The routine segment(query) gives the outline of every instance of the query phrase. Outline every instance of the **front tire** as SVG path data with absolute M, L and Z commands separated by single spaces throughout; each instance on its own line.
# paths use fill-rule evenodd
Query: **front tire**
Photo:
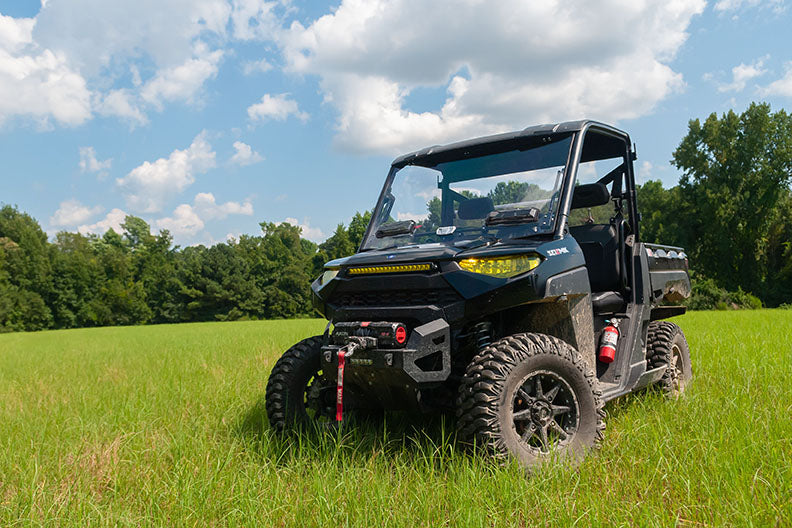
M 271 372 L 266 389 L 266 409 L 270 425 L 277 433 L 312 424 L 330 423 L 334 417 L 334 386 L 326 383 L 322 377 L 320 358 L 323 336 L 315 336 L 303 340 L 289 348 L 276 363 Z
M 661 379 L 656 385 L 663 394 L 670 398 L 677 398 L 683 393 L 692 376 L 692 370 L 689 347 L 683 332 L 679 326 L 673 323 L 665 321 L 656 321 L 649 324 L 647 340 L 647 368 L 651 369 L 666 365 L 667 367 Z
M 504 338 L 485 348 L 471 361 L 460 385 L 457 403 L 458 430 L 463 439 L 485 448 L 500 457 L 513 456 L 526 467 L 534 466 L 551 457 L 557 457 L 580 461 L 588 451 L 601 442 L 605 425 L 603 403 L 595 374 L 576 350 L 559 339 L 541 334 L 523 333 Z

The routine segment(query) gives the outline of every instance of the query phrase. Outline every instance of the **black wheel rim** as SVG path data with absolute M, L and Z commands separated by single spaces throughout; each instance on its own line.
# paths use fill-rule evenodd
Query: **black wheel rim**
M 306 384 L 304 392 L 304 403 L 305 411 L 309 419 L 316 422 L 328 422 L 334 419 L 334 399 L 335 395 L 334 391 L 335 387 L 330 385 L 323 380 L 321 369 L 309 378 Z
M 579 427 L 579 406 L 576 396 L 568 382 L 554 372 L 541 370 L 532 373 L 523 379 L 518 385 L 513 398 L 513 425 L 521 443 L 534 452 L 545 454 L 571 443 Z

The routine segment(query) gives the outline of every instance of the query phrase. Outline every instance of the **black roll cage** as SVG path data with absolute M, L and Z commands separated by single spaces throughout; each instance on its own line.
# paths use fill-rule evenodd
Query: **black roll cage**
M 571 135 L 572 140 L 565 166 L 559 204 L 553 232 L 553 239 L 563 238 L 567 229 L 568 218 L 579 165 L 584 162 L 623 157 L 624 163 L 600 179 L 600 183 L 614 182 L 613 196 L 619 193 L 619 199 L 626 200 L 636 247 L 640 239 L 633 162 L 637 158 L 628 134 L 607 124 L 589 120 L 583 120 L 549 125 L 540 125 L 527 128 L 521 131 L 477 138 L 442 146 L 437 145 L 398 157 L 393 161 L 374 210 L 380 211 L 384 201 L 388 198 L 390 187 L 397 171 L 408 165 L 431 167 L 444 162 L 493 154 L 512 150 L 529 148 L 556 141 Z M 362 251 L 362 246 L 369 237 L 376 219 L 373 215 L 357 251 Z M 627 189 L 622 190 L 620 180 L 616 176 L 623 172 Z M 443 200 L 443 217 L 447 214 L 446 208 L 454 205 Z M 450 189 L 461 198 L 466 198 Z

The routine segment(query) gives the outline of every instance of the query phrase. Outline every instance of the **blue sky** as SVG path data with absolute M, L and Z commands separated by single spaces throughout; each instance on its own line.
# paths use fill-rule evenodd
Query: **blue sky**
M 630 132 L 638 147 L 638 179 L 659 179 L 669 187 L 680 177 L 668 160 L 685 132 L 688 119 L 745 107 L 753 100 L 769 101 L 776 111 L 792 104 L 792 18 L 784 0 L 567 1 L 557 2 L 454 0 L 347 0 L 329 3 L 274 0 L 57 0 L 37 1 L 1 0 L 0 5 L 0 200 L 34 215 L 51 236 L 60 230 L 100 233 L 122 221 L 125 214 L 140 215 L 156 229 L 169 228 L 178 244 L 211 243 L 244 233 L 259 233 L 259 221 L 301 224 L 306 237 L 319 242 L 331 234 L 335 225 L 372 206 L 392 158 L 415 148 L 548 122 L 588 117 L 608 121 Z

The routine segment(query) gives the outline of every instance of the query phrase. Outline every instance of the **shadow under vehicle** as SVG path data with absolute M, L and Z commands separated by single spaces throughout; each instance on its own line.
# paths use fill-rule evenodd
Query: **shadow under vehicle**
M 380 409 L 411 409 L 429 412 L 454 410 L 460 436 L 501 456 L 512 456 L 528 467 L 552 455 L 579 460 L 603 438 L 605 401 L 655 384 L 669 396 L 681 393 L 692 374 L 688 346 L 680 327 L 663 320 L 684 313 L 685 307 L 672 305 L 690 295 L 687 257 L 682 249 L 642 242 L 633 164 L 636 154 L 627 133 L 596 121 L 580 121 L 530 127 L 520 131 L 427 148 L 394 159 L 358 254 L 329 262 L 312 286 L 314 308 L 330 321 L 324 334 L 301 341 L 285 352 L 273 369 L 267 386 L 266 407 L 271 426 L 279 432 L 311 422 L 334 422 L 345 413 L 364 413 Z

